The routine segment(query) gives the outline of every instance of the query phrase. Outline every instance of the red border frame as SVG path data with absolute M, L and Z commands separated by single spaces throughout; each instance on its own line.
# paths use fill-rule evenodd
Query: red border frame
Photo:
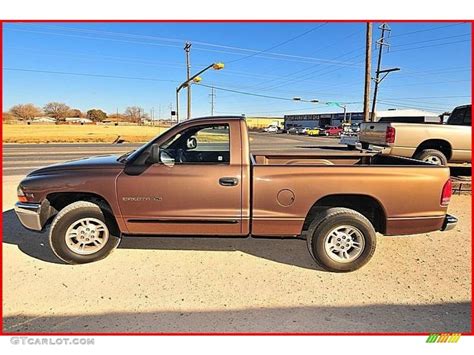
M 317 19 L 297 19 L 293 20 L 283 19 L 254 19 L 250 20 L 242 19 L 230 19 L 226 20 L 220 19 L 188 19 L 147 19 L 141 20 L 119 19 L 110 19 L 102 20 L 98 19 L 84 20 L 72 19 L 60 20 L 56 19 L 46 20 L 31 19 L 17 20 L 4 20 L 0 19 L 0 65 L 2 69 L 0 72 L 0 80 L 3 93 L 3 23 L 18 23 L 22 22 L 39 23 L 55 23 L 59 22 L 78 23 L 118 23 L 122 22 L 129 23 L 309 23 L 313 22 L 348 23 L 382 22 L 403 23 L 441 23 L 464 22 L 471 24 L 471 104 L 473 95 L 473 71 L 472 71 L 474 60 L 473 56 L 474 52 L 474 20 L 459 19 L 453 20 L 411 20 L 377 19 L 352 20 L 340 19 L 327 20 Z M 0 305 L 0 315 L 2 319 L 2 326 L 0 330 L 0 336 L 108 336 L 112 335 L 123 336 L 201 336 L 205 335 L 228 336 L 293 336 L 297 335 L 304 336 L 338 336 L 347 335 L 354 336 L 358 335 L 363 336 L 408 336 L 412 335 L 419 336 L 426 336 L 431 334 L 427 332 L 415 333 L 384 332 L 378 333 L 355 332 L 347 333 L 336 332 L 338 333 L 319 333 L 305 332 L 301 333 L 277 332 L 260 332 L 256 333 L 240 332 L 229 333 L 219 332 L 206 332 L 200 333 L 196 332 L 186 333 L 173 332 L 157 333 L 152 332 L 138 333 L 125 332 L 121 333 L 115 332 L 72 332 L 28 333 L 4 332 L 3 327 L 3 297 L 1 297 L 2 301 Z M 464 335 L 474 336 L 474 325 L 472 295 L 474 291 L 472 272 L 474 265 L 473 259 L 474 253 L 473 233 L 471 228 L 471 331 L 467 333 L 460 333 Z M 3 212 L 0 218 L 0 263 L 0 295 L 3 296 Z M 2 172 L 0 175 L 3 179 L 3 143 L 0 147 L 0 152 L 2 155 Z M 471 197 L 471 222 L 473 219 L 474 214 L 472 210 L 473 202 Z M 3 94 L 0 104 L 0 109 L 3 114 Z M 0 192 L 3 201 L 3 183 Z M 0 131 L 3 138 L 3 127 Z

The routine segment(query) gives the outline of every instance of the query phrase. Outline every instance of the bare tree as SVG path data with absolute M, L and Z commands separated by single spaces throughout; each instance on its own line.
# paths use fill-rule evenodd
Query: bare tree
M 77 109 L 71 109 L 69 113 L 68 112 L 68 117 L 80 118 L 85 116 L 82 112 L 81 110 Z
M 30 103 L 26 104 L 19 104 L 14 106 L 10 108 L 9 112 L 14 116 L 20 119 L 25 120 L 29 120 L 33 119 L 33 118 L 41 115 L 42 113 L 41 109 Z
M 48 116 L 55 118 L 59 120 L 64 120 L 67 116 L 71 110 L 70 107 L 63 103 L 57 102 L 51 102 L 47 104 L 46 104 L 43 109 Z
M 140 107 L 136 106 L 131 106 L 133 107 L 127 107 L 125 111 L 125 116 L 127 116 L 130 121 L 139 124 L 141 124 L 143 118 L 145 118 L 148 116 L 144 113 L 144 109 Z

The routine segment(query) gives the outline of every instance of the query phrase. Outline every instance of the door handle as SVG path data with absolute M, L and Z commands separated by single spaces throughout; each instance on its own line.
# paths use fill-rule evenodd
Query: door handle
M 219 179 L 219 184 L 223 186 L 235 186 L 237 185 L 239 180 L 237 178 L 233 177 L 223 177 Z

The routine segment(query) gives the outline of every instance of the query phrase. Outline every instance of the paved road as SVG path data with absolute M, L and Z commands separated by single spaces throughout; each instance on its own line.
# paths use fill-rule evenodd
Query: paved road
M 134 145 L 4 145 L 3 216 L 3 331 L 13 332 L 469 332 L 471 323 L 471 196 L 454 196 L 449 211 L 461 220 L 456 229 L 445 233 L 438 232 L 406 237 L 379 237 L 374 258 L 362 269 L 352 273 L 336 274 L 322 271 L 315 266 L 307 252 L 305 240 L 294 239 L 139 237 L 125 237 L 117 250 L 104 260 L 86 265 L 63 265 L 53 254 L 48 245 L 48 232 L 34 233 L 22 228 L 12 210 L 19 180 L 30 170 L 50 163 L 101 153 L 120 153 L 133 149 Z M 333 146 L 337 141 L 326 138 L 252 135 L 252 150 L 271 150 L 315 146 Z
M 23 176 L 36 169 L 51 164 L 95 155 L 112 154 L 122 154 L 137 148 L 141 144 L 121 144 L 117 145 L 109 144 L 3 144 L 3 173 L 5 177 L 22 175 Z M 341 150 L 343 146 L 339 145 L 337 139 L 324 137 L 311 137 L 287 135 L 276 135 L 256 133 L 250 133 L 252 151 L 262 151 L 293 150 L 297 149 L 304 150 L 310 149 L 314 152 L 314 148 L 327 150 L 329 148 Z

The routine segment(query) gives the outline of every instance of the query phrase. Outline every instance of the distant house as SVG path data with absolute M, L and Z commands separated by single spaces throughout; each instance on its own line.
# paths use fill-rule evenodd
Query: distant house
M 87 118 L 73 117 L 67 117 L 69 118 L 65 118 L 65 122 L 68 123 L 72 123 L 89 124 L 94 122 L 92 120 Z
M 53 124 L 57 122 L 58 121 L 54 118 L 46 116 L 42 116 L 44 117 L 37 117 L 33 118 L 32 122 L 35 123 L 51 123 Z

